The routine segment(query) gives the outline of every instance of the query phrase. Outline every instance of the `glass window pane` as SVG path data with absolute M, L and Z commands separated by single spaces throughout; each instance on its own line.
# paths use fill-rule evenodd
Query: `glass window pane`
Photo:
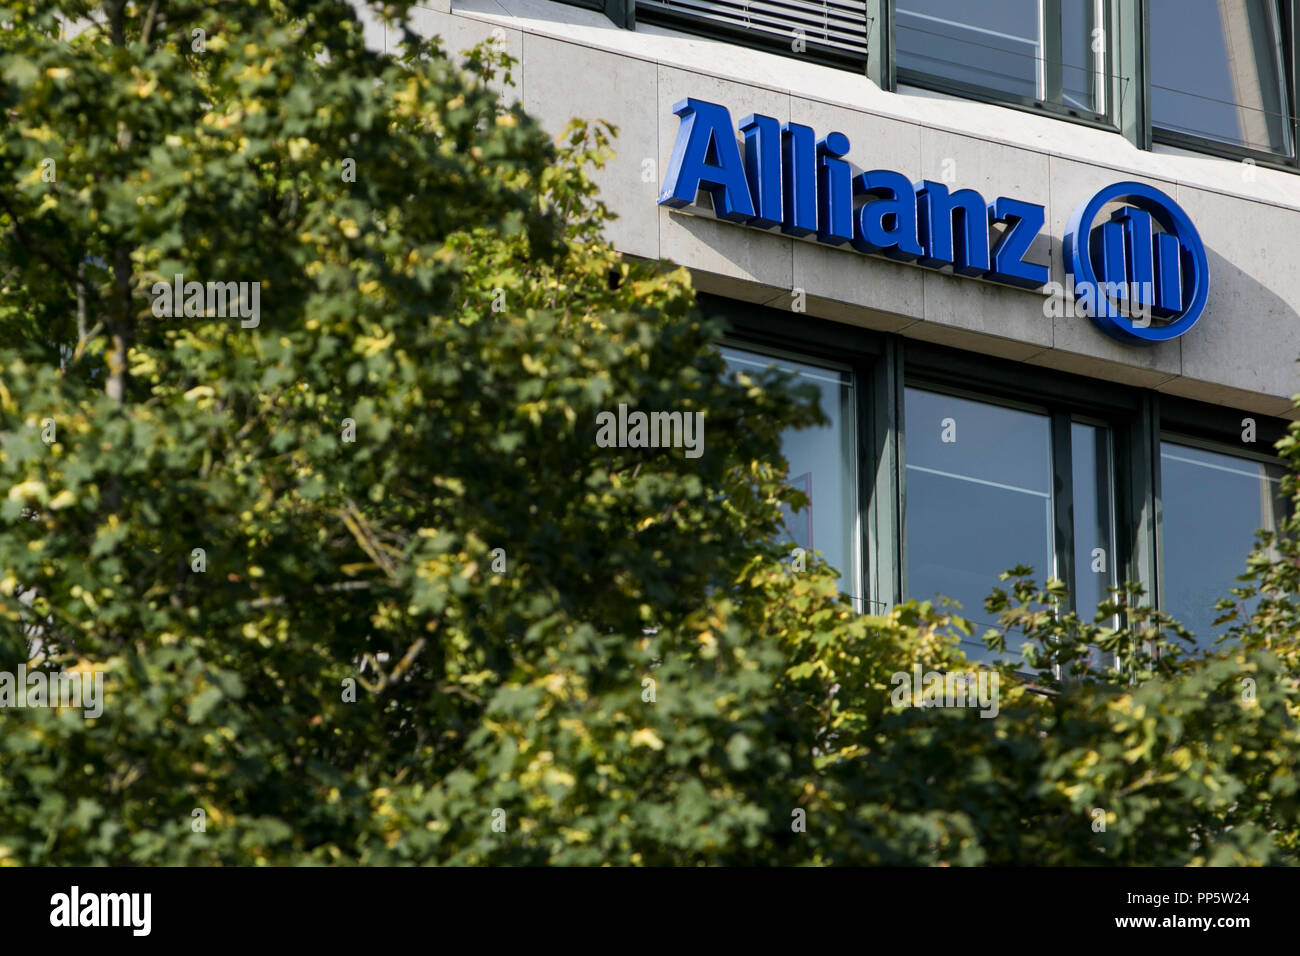
M 800 512 L 786 511 L 786 526 L 792 546 L 821 552 L 827 563 L 841 572 L 841 589 L 851 597 L 860 612 L 865 610 L 858 558 L 854 383 L 850 372 L 726 347 L 721 351 L 730 368 L 739 371 L 760 371 L 774 366 L 797 376 L 797 382 L 813 384 L 820 392 L 819 405 L 830 421 L 826 426 L 786 431 L 782 436 L 782 452 L 789 466 L 788 476 L 790 483 L 804 492 L 811 504 Z
M 1258 150 L 1290 155 L 1291 149 L 1282 23 L 1278 0 L 1152 0 L 1150 10 L 1151 34 L 1151 96 L 1154 125 L 1159 128 Z
M 988 657 L 978 639 L 983 628 L 996 623 L 982 605 L 1002 572 L 1018 565 L 1031 565 L 1039 582 L 1054 574 L 1050 421 L 1046 415 L 1012 409 L 909 387 L 905 392 L 906 518 L 908 592 L 911 598 L 928 599 L 941 595 L 960 601 L 963 615 L 981 627 L 964 649 L 973 660 Z
M 1110 598 L 1110 587 L 1116 582 L 1110 434 L 1107 428 L 1075 422 L 1071 426 L 1071 443 L 1075 582 L 1073 591 L 1076 611 L 1084 622 L 1092 622 L 1098 605 Z
M 997 4 L 974 5 L 956 0 L 898 0 L 896 15 L 896 53 L 901 67 L 952 80 L 1032 98 L 1039 96 L 1040 29 L 1039 0 L 1012 0 Z
M 967 0 L 897 0 L 895 43 L 898 67 L 941 79 L 1025 99 L 1052 102 L 1094 112 L 1102 112 L 1097 73 L 1103 69 L 1105 43 L 1093 43 L 1099 12 L 1097 0 L 1003 0 L 997 3 L 972 3 Z M 1059 23 L 1059 36 L 1045 36 L 1049 23 Z M 1059 75 L 1059 89 L 1051 89 L 1053 73 Z M 1049 18 L 1044 4 L 1052 4 Z
M 1073 491 L 1072 511 L 1074 542 L 1074 606 L 1081 620 L 1086 623 L 1094 622 L 1098 605 L 1111 598 L 1110 589 L 1119 579 L 1115 539 L 1114 505 L 1111 434 L 1107 428 L 1075 422 L 1071 426 L 1072 487 Z M 1112 664 L 1114 660 L 1095 645 L 1090 648 L 1087 661 L 1090 669 L 1103 669 Z M 1119 622 L 1112 617 L 1106 624 L 1113 627 Z
M 1280 484 L 1282 470 L 1277 466 L 1168 441 L 1161 441 L 1161 495 L 1163 540 L 1161 570 L 1165 610 L 1196 634 L 1198 646 L 1209 647 L 1225 628 L 1213 628 L 1215 601 L 1228 597 L 1236 577 L 1243 573 L 1258 529 L 1276 531 L 1286 511 Z
M 1097 113 L 1105 113 L 1104 88 L 1106 42 L 1099 15 L 1097 0 L 1062 0 L 1061 18 L 1062 28 L 1062 105 Z

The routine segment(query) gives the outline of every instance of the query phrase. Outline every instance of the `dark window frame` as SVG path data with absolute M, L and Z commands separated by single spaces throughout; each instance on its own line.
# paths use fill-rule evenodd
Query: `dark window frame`
M 878 462 L 891 439 L 887 422 L 880 419 L 893 405 L 879 391 L 890 379 L 884 370 L 893 356 L 893 345 L 884 334 L 766 306 L 755 305 L 701 292 L 696 298 L 704 315 L 724 321 L 726 328 L 725 344 L 782 352 L 847 368 L 853 376 L 855 403 L 855 436 L 857 485 L 859 584 L 868 613 L 880 613 L 900 600 L 891 576 L 893 562 L 877 557 L 897 548 L 896 536 L 878 523 L 897 519 L 897 509 L 881 507 L 893 495 L 887 475 L 881 475 Z
M 1072 430 L 1074 425 L 1104 428 L 1107 439 L 1106 457 L 1108 466 L 1105 471 L 1110 507 L 1108 534 L 1112 553 L 1108 555 L 1107 587 L 1114 587 L 1123 583 L 1125 576 L 1120 572 L 1124 565 L 1121 559 L 1121 512 L 1122 506 L 1119 476 L 1119 444 L 1121 434 L 1128 431 L 1128 427 L 1121 430 L 1105 419 L 1082 413 L 1066 412 L 1067 421 L 1064 427 L 1071 437 L 1066 444 L 1071 466 L 1068 476 L 1072 501 L 1073 497 L 1073 449 Z M 1080 571 L 1076 565 L 1071 565 L 1071 570 L 1077 588 Z M 1074 517 L 1072 512 L 1069 516 L 1072 535 L 1074 527 Z M 1072 590 L 1070 608 L 1077 610 Z M 1131 427 L 1131 419 L 1125 419 L 1125 425 Z
M 893 69 L 895 84 L 903 84 L 967 99 L 1003 106 L 1117 133 L 1121 131 L 1119 116 L 1113 88 L 1120 51 L 1114 13 L 1110 2 L 1101 3 L 1105 44 L 1105 66 L 1100 81 L 1105 94 L 1105 110 L 1100 112 L 1082 111 L 1075 107 L 1036 98 L 1020 96 L 993 88 L 956 81 L 899 66 L 896 46 L 897 28 L 896 24 L 897 0 L 887 0 L 889 7 L 889 54 Z M 1059 82 L 1063 61 L 1060 50 L 1059 1 L 1054 5 L 1049 1 L 1046 14 L 1056 13 L 1056 58 L 1046 60 L 1047 72 Z
M 1074 567 L 1073 470 L 1070 429 L 1074 422 L 1107 427 L 1109 434 L 1113 540 L 1112 582 L 1136 581 L 1144 587 L 1146 602 L 1164 609 L 1163 530 L 1160 448 L 1162 439 L 1189 440 L 1213 450 L 1287 467 L 1272 447 L 1288 433 L 1288 420 L 1081 376 L 783 310 L 702 293 L 697 297 L 703 313 L 726 323 L 728 345 L 769 349 L 849 368 L 854 376 L 860 573 L 871 614 L 905 599 L 906 515 L 904 388 L 916 386 L 1012 407 L 1045 411 L 1052 416 L 1055 566 L 1071 589 L 1066 609 L 1072 609 L 1079 570 Z M 1256 420 L 1255 447 L 1243 447 L 1240 439 L 1244 417 Z M 1034 569 L 1040 583 L 1047 578 Z
M 1163 489 L 1160 452 L 1163 440 L 1187 443 L 1197 447 L 1281 467 L 1284 472 L 1290 471 L 1287 462 L 1273 451 L 1274 446 L 1287 432 L 1289 423 L 1284 419 L 1208 404 L 1185 398 L 1160 395 L 1156 402 L 1158 409 L 1152 436 L 1153 484 L 1156 515 L 1154 553 L 1157 566 L 1157 588 L 1152 597 L 1157 609 L 1168 610 L 1165 594 L 1164 553 Z M 1242 420 L 1248 417 L 1256 421 L 1256 441 L 1252 449 L 1241 442 Z
M 1054 566 L 1070 592 L 1063 609 L 1074 610 L 1078 569 L 1074 568 L 1073 473 L 1071 426 L 1076 422 L 1105 427 L 1109 434 L 1111 472 L 1112 576 L 1117 581 L 1142 577 L 1134 563 L 1137 546 L 1130 516 L 1134 512 L 1133 489 L 1121 472 L 1122 456 L 1141 411 L 1140 395 L 1136 389 L 1118 385 L 1099 391 L 1096 380 L 909 340 L 905 344 L 904 384 L 1002 406 L 1039 412 L 1050 416 L 1054 522 L 1053 545 Z M 1051 569 L 1035 569 L 1035 579 L 1041 586 L 1051 574 Z
M 1151 106 L 1151 83 L 1152 75 L 1150 49 L 1152 38 L 1149 0 L 1141 0 L 1144 41 L 1142 57 L 1149 142 L 1197 153 L 1240 162 L 1249 160 L 1260 166 L 1292 172 L 1300 171 L 1300 110 L 1296 107 L 1300 94 L 1300 73 L 1297 69 L 1297 51 L 1300 47 L 1300 10 L 1294 0 L 1282 0 L 1280 29 L 1283 48 L 1284 91 L 1287 97 L 1287 126 L 1290 136 L 1290 154 L 1286 155 L 1228 143 L 1179 131 L 1161 129 L 1156 123 Z
M 806 348 L 796 349 L 765 341 L 757 341 L 751 336 L 733 334 L 723 338 L 722 347 L 769 358 L 775 363 L 790 362 L 848 375 L 853 392 L 853 427 L 856 433 L 851 437 L 856 458 L 854 472 L 856 483 L 853 488 L 855 533 L 852 540 L 853 558 L 857 566 L 853 569 L 837 568 L 841 575 L 842 590 L 849 592 L 843 585 L 852 570 L 855 580 L 849 598 L 862 602 L 858 612 L 864 613 L 874 609 L 875 601 L 869 592 L 866 567 L 868 560 L 864 516 L 868 512 L 867 504 L 863 499 L 865 488 L 861 474 L 863 464 L 860 453 L 861 431 L 858 424 L 864 405 L 860 392 L 863 383 L 860 368 L 854 363 L 846 362 L 843 355 L 833 355 L 828 351 L 809 352 Z
M 1051 551 L 1053 567 L 1049 569 L 1033 568 L 1033 578 L 1040 587 L 1064 567 L 1070 575 L 1067 609 L 1073 606 L 1072 566 L 1073 528 L 1063 531 L 1061 524 L 1063 511 L 1071 506 L 1072 498 L 1069 451 L 1067 447 L 1064 462 L 1064 489 L 1062 482 L 1058 412 L 1047 404 L 1026 399 L 1022 394 L 1016 397 L 993 393 L 965 384 L 952 384 L 943 377 L 932 378 L 923 371 L 905 371 L 903 389 L 915 389 L 934 394 L 944 395 L 990 406 L 1040 415 L 1048 420 L 1048 450 L 1052 488 L 1049 502 L 1051 518 Z M 908 483 L 906 475 L 906 419 L 900 409 L 900 449 L 899 466 L 902 501 L 900 528 L 903 563 L 900 571 L 905 597 L 907 590 L 907 505 Z M 961 607 L 959 615 L 969 620 L 984 610 L 980 608 Z M 980 627 L 962 643 L 979 643 L 984 629 Z M 1001 584 L 997 579 L 991 579 L 981 599 Z M 912 595 L 912 599 L 927 600 L 928 596 Z M 1068 424 L 1065 441 L 1068 447 Z
M 703 20 L 685 13 L 643 9 L 639 18 L 636 0 L 557 0 L 562 3 L 602 12 L 617 26 L 635 30 L 638 19 L 698 36 L 724 40 L 738 45 L 866 75 L 885 90 L 897 92 L 899 83 L 962 98 L 997 105 L 1119 134 L 1141 149 L 1150 150 L 1155 144 L 1287 172 L 1300 172 L 1300 2 L 1285 0 L 1282 5 L 1284 53 L 1291 145 L 1290 155 L 1248 148 L 1157 127 L 1151 115 L 1150 0 L 1105 0 L 1101 5 L 1106 42 L 1106 61 L 1100 80 L 1106 95 L 1105 110 L 1098 113 L 946 79 L 898 67 L 896 47 L 896 0 L 867 0 L 865 20 L 866 53 L 861 57 L 823 46 L 810 36 L 805 53 L 794 54 L 786 41 L 723 22 Z

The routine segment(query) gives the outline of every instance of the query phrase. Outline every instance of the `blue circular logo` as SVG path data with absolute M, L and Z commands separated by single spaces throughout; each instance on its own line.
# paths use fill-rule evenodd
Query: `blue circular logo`
M 1179 205 L 1161 190 L 1136 182 L 1120 182 L 1104 188 L 1073 213 L 1066 230 L 1064 250 L 1065 265 L 1074 282 L 1076 297 L 1086 302 L 1088 314 L 1098 329 L 1126 344 L 1152 344 L 1173 340 L 1190 330 L 1200 317 L 1207 302 L 1210 277 L 1206 252 L 1198 231 Z M 1113 203 L 1125 204 L 1106 222 L 1093 226 L 1102 209 Z M 1165 321 L 1154 325 L 1153 315 Z

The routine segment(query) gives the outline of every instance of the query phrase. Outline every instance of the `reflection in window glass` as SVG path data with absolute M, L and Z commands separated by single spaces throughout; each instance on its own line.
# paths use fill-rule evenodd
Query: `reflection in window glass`
M 997 3 L 972 3 L 967 0 L 896 0 L 896 52 L 899 68 L 1024 99 L 1050 102 L 1099 113 L 1103 111 L 1097 75 L 1103 70 L 1104 43 L 1094 43 L 1094 31 L 1099 29 L 1099 4 L 1094 0 L 1003 0 Z M 1059 36 L 1046 37 L 1047 24 L 1059 21 Z
M 1104 59 L 1104 38 L 1100 23 L 1097 0 L 1062 0 L 1062 65 L 1061 72 L 1063 105 L 1099 113 L 1104 112 L 1102 74 Z
M 1161 444 L 1161 500 L 1163 521 L 1162 576 L 1165 610 L 1196 634 L 1198 646 L 1209 647 L 1225 628 L 1213 628 L 1215 601 L 1227 597 L 1246 567 L 1246 558 L 1254 546 L 1257 529 L 1276 531 L 1285 513 L 1285 501 L 1281 493 L 1281 469 L 1277 466 L 1163 440 Z
M 1291 150 L 1288 116 L 1290 105 L 1285 86 L 1282 21 L 1277 0 L 1150 0 L 1151 100 L 1155 127 L 1267 152 L 1289 155 Z
M 940 595 L 960 601 L 963 615 L 980 626 L 964 650 L 974 660 L 989 656 L 978 639 L 984 628 L 996 623 L 984 610 L 984 600 L 999 583 L 998 574 L 1018 565 L 1031 565 L 1040 584 L 1054 573 L 1050 420 L 1046 415 L 1012 409 L 908 387 L 905 393 L 906 509 L 907 577 L 909 597 L 928 600 Z
M 809 498 L 810 506 L 797 512 L 786 511 L 786 526 L 792 546 L 821 552 L 827 563 L 841 573 L 840 585 L 860 611 L 865 610 L 857 557 L 856 458 L 854 448 L 855 423 L 853 382 L 851 373 L 724 347 L 722 353 L 730 368 L 737 371 L 760 371 L 774 366 L 797 376 L 797 384 L 811 383 L 820 391 L 819 406 L 830 421 L 826 426 L 786 431 L 782 436 L 782 452 L 789 466 L 788 480 Z
M 1110 598 L 1110 588 L 1116 582 L 1113 510 L 1112 506 L 1110 433 L 1106 428 L 1076 422 L 1071 425 L 1071 441 L 1075 583 L 1073 590 L 1076 611 L 1084 622 L 1092 622 L 1099 604 Z
M 1110 588 L 1118 581 L 1113 500 L 1112 467 L 1110 432 L 1106 428 L 1076 422 L 1071 424 L 1072 510 L 1074 545 L 1074 607 L 1082 622 L 1094 622 L 1098 605 L 1111 598 Z M 1113 658 L 1094 645 L 1089 649 L 1088 662 L 1089 669 L 1103 669 L 1113 663 Z M 1115 627 L 1118 620 L 1112 617 L 1105 625 Z

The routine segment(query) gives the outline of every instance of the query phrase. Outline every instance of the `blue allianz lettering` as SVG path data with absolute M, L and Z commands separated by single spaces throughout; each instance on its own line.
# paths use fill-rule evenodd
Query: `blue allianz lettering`
M 951 190 L 943 183 L 926 180 L 914 183 L 900 172 L 873 168 L 855 175 L 849 156 L 852 145 L 846 134 L 835 130 L 820 136 L 812 127 L 751 113 L 735 127 L 726 106 L 688 97 L 673 107 L 681 122 L 658 203 L 673 209 L 696 205 L 700 190 L 709 193 L 716 218 L 762 229 L 780 229 L 784 234 L 1018 288 L 1061 292 L 1061 283 L 1049 283 L 1049 266 L 1028 258 L 1046 223 L 1044 206 L 1009 197 L 987 199 L 974 189 Z M 1132 181 L 1106 186 L 1076 210 L 1067 225 L 1063 247 L 1067 285 L 1081 310 L 1102 332 L 1128 344 L 1154 344 L 1181 336 L 1199 320 L 1208 299 L 1209 275 L 1206 252 L 1194 225 L 1176 202 L 1156 188 Z M 1107 221 L 1095 224 L 1102 212 L 1113 208 Z
M 848 156 L 852 145 L 847 135 L 834 130 L 821 137 L 810 127 L 756 114 L 744 117 L 737 129 L 744 142 L 743 156 L 728 109 L 717 104 L 688 97 L 674 106 L 680 125 L 659 203 L 677 209 L 695 204 L 700 190 L 710 193 L 717 218 L 765 229 L 778 226 L 786 234 L 908 262 L 1022 288 L 1039 288 L 1049 280 L 1048 266 L 1025 260 L 1045 221 L 1044 207 L 1005 197 L 990 202 L 970 188 L 951 192 L 941 183 L 926 181 L 914 184 L 897 172 L 873 169 L 855 176 Z M 990 226 L 1006 224 L 995 244 L 990 245 Z

